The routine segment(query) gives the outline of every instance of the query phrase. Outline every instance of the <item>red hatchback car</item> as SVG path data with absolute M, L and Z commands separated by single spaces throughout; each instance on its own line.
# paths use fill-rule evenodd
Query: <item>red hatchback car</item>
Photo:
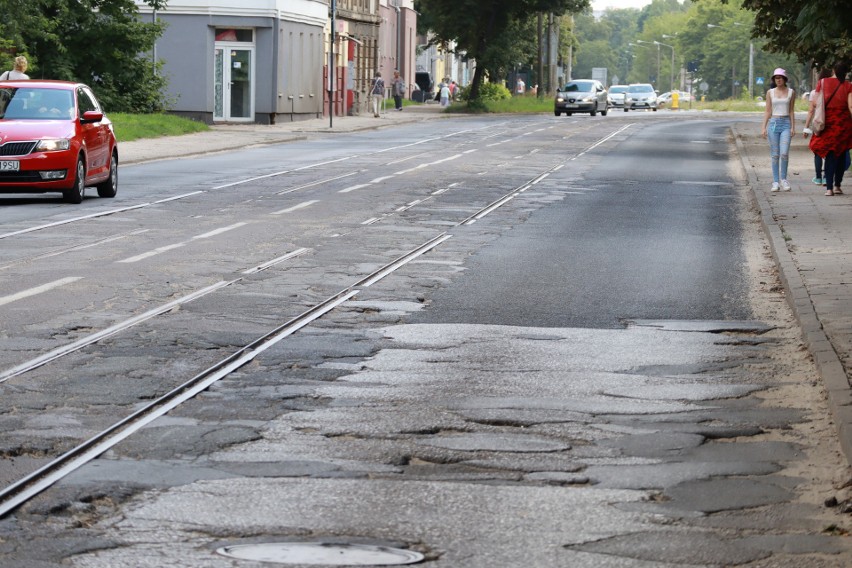
M 0 192 L 24 193 L 61 192 L 65 200 L 72 203 L 82 203 L 86 186 L 95 186 L 99 196 L 112 198 L 117 192 L 118 160 L 117 144 L 112 125 L 89 87 L 80 83 L 56 81 L 21 80 L 0 82 Z

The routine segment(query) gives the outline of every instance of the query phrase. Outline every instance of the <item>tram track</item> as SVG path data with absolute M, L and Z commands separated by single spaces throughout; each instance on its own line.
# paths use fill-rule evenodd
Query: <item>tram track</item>
M 416 258 L 434 249 L 455 235 L 448 232 L 435 236 L 322 301 L 315 304 L 298 315 L 252 341 L 152 402 L 109 427 L 0 491 L 0 517 L 5 516 L 64 477 L 109 449 L 152 421 L 180 405 L 222 378 L 242 367 L 266 350 L 353 298 L 361 291 L 399 270 Z M 176 307 L 230 286 L 241 280 L 242 276 L 235 279 L 221 281 L 81 339 L 0 373 L 0 383 L 24 374 L 170 311 Z M 567 156 L 563 161 L 534 176 L 455 224 L 456 228 L 469 225 L 505 205 L 562 167 L 573 158 Z M 306 253 L 309 249 L 301 248 L 246 270 L 242 274 L 248 275 L 265 270 L 284 261 Z M 419 203 L 409 203 L 396 211 L 406 211 Z M 450 189 L 433 192 L 432 198 Z M 609 135 L 614 136 L 625 129 L 628 125 Z M 595 145 L 603 143 L 601 138 Z

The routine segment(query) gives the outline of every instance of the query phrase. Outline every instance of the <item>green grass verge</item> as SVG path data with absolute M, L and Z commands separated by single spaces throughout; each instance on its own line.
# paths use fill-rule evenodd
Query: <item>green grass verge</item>
M 120 143 L 146 138 L 153 138 L 165 136 L 173 136 L 205 131 L 209 130 L 209 126 L 202 122 L 167 114 L 138 114 L 112 113 L 108 115 L 113 124 L 116 137 Z

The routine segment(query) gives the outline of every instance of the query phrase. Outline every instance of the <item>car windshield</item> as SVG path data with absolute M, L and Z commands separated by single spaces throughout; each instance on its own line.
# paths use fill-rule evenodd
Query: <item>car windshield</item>
M 74 115 L 74 105 L 71 91 L 58 89 L 22 87 L 18 88 L 7 87 L 0 90 L 0 118 L 7 119 L 21 119 L 44 120 L 71 119 Z
M 595 90 L 594 83 L 590 81 L 577 81 L 566 84 L 561 91 L 566 92 L 589 92 Z
M 634 85 L 629 88 L 630 92 L 647 93 L 652 93 L 655 91 L 651 85 L 644 84 L 646 85 Z
M 610 94 L 618 94 L 623 93 L 627 91 L 627 87 L 619 86 L 614 86 L 609 89 Z

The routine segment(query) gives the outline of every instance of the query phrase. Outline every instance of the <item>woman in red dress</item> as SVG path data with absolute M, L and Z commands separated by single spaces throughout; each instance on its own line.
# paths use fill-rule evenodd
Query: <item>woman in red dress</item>
M 834 76 L 820 81 L 815 89 L 824 97 L 825 119 L 825 129 L 811 139 L 809 146 L 813 153 L 824 158 L 825 196 L 842 195 L 841 185 L 846 164 L 845 159 L 846 153 L 852 146 L 852 85 L 846 79 L 848 68 L 845 63 L 837 63 L 834 67 Z

